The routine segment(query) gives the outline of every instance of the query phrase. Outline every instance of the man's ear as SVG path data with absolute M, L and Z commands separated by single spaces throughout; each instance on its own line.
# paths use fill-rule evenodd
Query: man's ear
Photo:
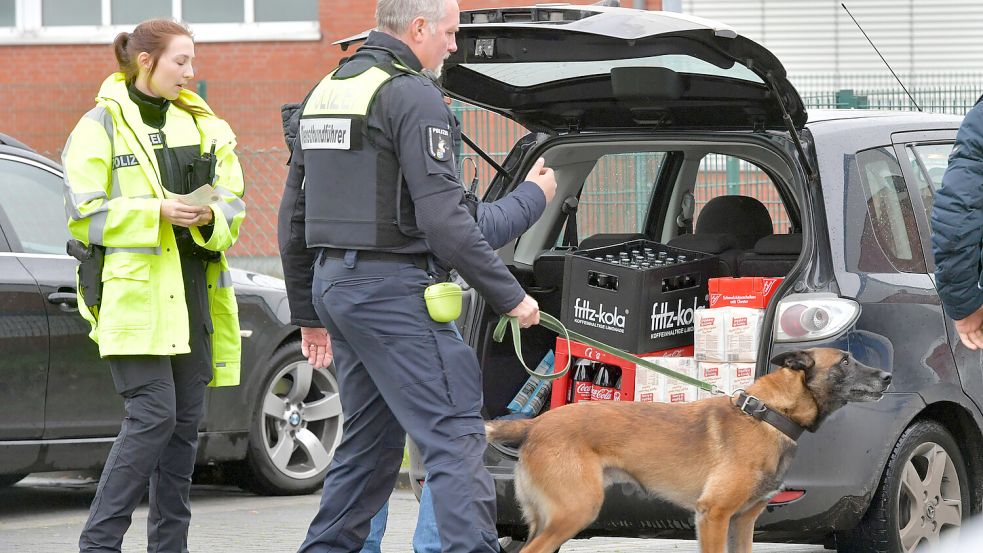
M 801 350 L 780 353 L 771 359 L 771 363 L 778 366 L 785 367 L 796 370 L 807 370 L 811 368 L 815 365 L 815 361 L 809 352 Z

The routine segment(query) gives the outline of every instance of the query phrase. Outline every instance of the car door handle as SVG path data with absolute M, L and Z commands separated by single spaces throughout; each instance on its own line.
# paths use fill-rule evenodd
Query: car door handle
M 78 299 L 76 291 L 60 291 L 49 294 L 47 298 L 50 303 L 58 305 L 64 311 L 75 311 L 78 307 Z

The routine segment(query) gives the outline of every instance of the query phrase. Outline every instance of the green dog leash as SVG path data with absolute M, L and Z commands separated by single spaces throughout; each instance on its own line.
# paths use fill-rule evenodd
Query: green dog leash
M 633 355 L 583 335 L 569 330 L 556 318 L 546 313 L 541 311 L 539 324 L 551 330 L 564 337 L 567 342 L 567 363 L 563 370 L 557 373 L 544 375 L 530 370 L 526 364 L 521 352 L 521 346 L 520 325 L 517 318 L 506 315 L 502 315 L 493 333 L 493 339 L 497 342 L 502 342 L 507 326 L 511 326 L 513 346 L 516 354 L 527 373 L 536 378 L 548 380 L 554 380 L 565 375 L 569 371 L 571 355 L 569 343 L 571 339 L 590 346 L 622 359 L 632 362 L 639 366 L 713 394 L 724 394 L 716 385 L 677 372 L 642 358 Z

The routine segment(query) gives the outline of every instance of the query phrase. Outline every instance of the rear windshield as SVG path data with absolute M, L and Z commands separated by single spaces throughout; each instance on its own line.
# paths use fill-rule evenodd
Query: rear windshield
M 581 77 L 609 74 L 612 68 L 623 67 L 659 67 L 669 69 L 680 73 L 728 78 L 756 83 L 764 83 L 760 78 L 745 66 L 735 63 L 730 69 L 723 69 L 700 59 L 685 55 L 664 55 L 651 57 L 615 60 L 555 62 L 500 63 L 461 64 L 462 66 L 501 82 L 517 87 L 526 87 Z

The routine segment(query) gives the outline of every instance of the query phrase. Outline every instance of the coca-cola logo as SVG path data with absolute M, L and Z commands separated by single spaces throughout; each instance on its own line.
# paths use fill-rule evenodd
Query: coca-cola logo
M 752 372 L 752 370 L 750 367 L 746 368 L 740 368 L 740 367 L 736 369 L 736 373 L 738 377 L 747 377 L 751 376 Z
M 589 381 L 582 381 L 577 383 L 575 389 L 575 393 L 579 395 L 585 395 L 590 396 L 592 388 L 592 383 Z
M 748 318 L 746 317 L 735 317 L 732 321 L 732 327 L 736 327 L 747 326 L 748 324 Z
M 591 400 L 594 401 L 613 400 L 614 394 L 614 389 L 606 387 L 592 387 L 591 392 Z

